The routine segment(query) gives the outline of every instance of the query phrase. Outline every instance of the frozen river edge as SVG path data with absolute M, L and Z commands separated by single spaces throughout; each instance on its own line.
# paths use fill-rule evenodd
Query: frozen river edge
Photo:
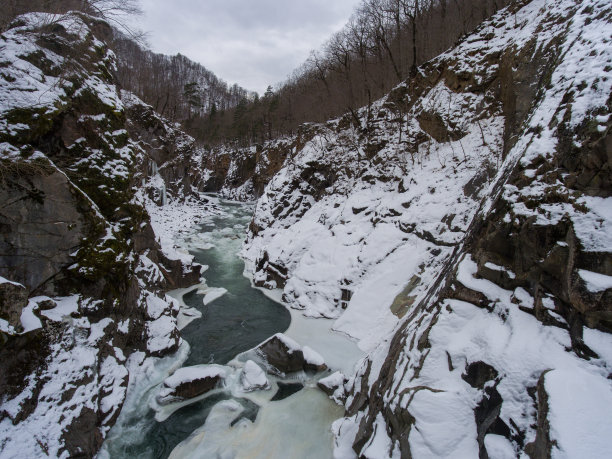
M 288 308 L 281 300 L 282 291 L 262 289 L 254 286 L 251 266 L 246 261 L 242 275 L 250 282 L 251 287 L 288 310 L 291 316 L 289 328 L 283 333 L 300 344 L 311 348 L 322 356 L 330 370 L 314 376 L 289 374 L 284 380 L 293 379 L 304 386 L 302 390 L 282 400 L 270 401 L 282 379 L 270 375 L 271 389 L 242 393 L 238 386 L 238 376 L 244 363 L 240 361 L 241 352 L 227 365 L 232 375 L 221 389 L 181 403 L 175 416 L 180 416 L 182 408 L 223 393 L 222 397 L 207 408 L 205 422 L 174 448 L 169 457 L 202 457 L 208 454 L 226 457 L 286 457 L 287 450 L 291 450 L 294 457 L 311 457 L 314 451 L 318 457 L 333 457 L 332 423 L 343 415 L 343 410 L 315 385 L 317 380 L 338 370 L 347 375 L 352 374 L 354 365 L 365 355 L 350 338 L 332 330 L 333 320 L 304 317 L 299 311 Z M 141 434 L 146 423 L 150 422 L 151 406 L 155 406 L 154 398 L 165 379 L 185 364 L 190 354 L 190 345 L 185 342 L 178 353 L 162 359 L 135 357 L 130 362 L 130 379 L 127 399 L 118 422 L 109 435 L 98 457 L 126 457 L 137 452 L 142 457 L 167 457 L 129 447 L 130 437 Z M 183 257 L 197 250 L 209 250 L 217 244 L 227 243 L 198 232 L 197 219 L 193 219 L 192 231 L 185 231 L 178 237 L 167 227 L 160 230 L 165 240 L 174 239 L 173 250 Z M 226 287 L 222 285 L 208 286 L 204 283 L 168 293 L 181 303 L 178 328 L 183 329 L 193 321 L 202 321 L 201 312 L 185 303 L 183 296 L 194 291 L 206 295 L 206 291 Z M 237 416 L 244 408 L 237 399 L 250 401 L 259 407 L 254 422 L 245 417 L 236 422 Z M 223 245 L 224 252 L 238 259 L 242 239 L 231 243 L 231 249 Z M 222 213 L 235 211 L 237 204 L 215 199 Z M 212 233 L 224 234 L 227 240 L 228 228 L 217 228 Z M 178 207 L 171 213 L 180 214 L 182 210 Z M 240 209 L 249 209 L 248 204 L 241 204 Z M 165 218 L 166 222 L 177 221 L 172 218 Z M 160 227 L 161 218 L 153 225 Z M 191 352 L 199 352 L 194 346 Z M 327 436 L 328 441 L 320 441 Z

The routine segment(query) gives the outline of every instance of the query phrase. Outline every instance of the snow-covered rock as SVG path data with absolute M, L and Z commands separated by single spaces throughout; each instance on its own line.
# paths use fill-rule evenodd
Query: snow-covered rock
M 612 58 L 609 40 L 612 12 L 610 2 L 534 0 L 517 4 L 493 17 L 455 48 L 422 67 L 418 80 L 427 79 L 430 72 L 441 75 L 445 85 L 461 93 L 469 86 L 478 94 L 499 94 L 506 133 L 500 150 L 491 144 L 491 155 L 500 154 L 499 162 L 464 238 L 438 267 L 424 294 L 416 297 L 395 331 L 370 352 L 348 383 L 347 417 L 335 424 L 337 451 L 364 457 L 518 457 L 600 457 L 609 448 L 608 421 L 594 401 L 610 408 L 612 359 L 606 349 L 612 346 L 610 271 L 612 222 L 609 215 L 610 185 L 609 147 L 609 100 L 612 88 L 611 68 L 601 64 Z M 576 423 L 576 412 L 588 413 L 571 434 L 566 428 Z M 415 107 L 424 95 L 410 94 L 410 104 Z M 405 282 L 414 274 L 423 279 L 423 273 L 405 269 Z M 495 115 L 495 103 L 484 119 Z
M 197 397 L 214 389 L 220 385 L 226 376 L 226 370 L 220 366 L 206 365 L 198 365 L 200 366 L 183 367 L 176 370 L 172 375 L 165 379 L 156 400 L 159 405 L 166 405 L 174 402 L 178 402 Z
M 247 392 L 264 389 L 265 390 L 270 388 L 270 385 L 265 373 L 254 361 L 248 359 L 245 363 L 240 375 L 240 383 L 243 390 Z
M 285 373 L 300 371 L 321 371 L 327 368 L 323 358 L 315 351 L 307 347 L 303 347 L 295 341 L 282 333 L 278 333 L 261 344 L 255 349 L 255 353 L 263 358 L 266 363 L 270 366 L 269 371 L 279 371 Z
M 317 386 L 322 390 L 329 396 L 338 402 L 343 403 L 346 398 L 346 395 L 344 387 L 345 383 L 348 382 L 348 378 L 341 372 L 337 371 L 326 377 L 321 379 L 317 382 Z

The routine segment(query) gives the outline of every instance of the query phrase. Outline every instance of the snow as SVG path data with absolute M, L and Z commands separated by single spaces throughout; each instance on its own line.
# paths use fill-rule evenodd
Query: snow
M 376 459 L 391 458 L 391 453 L 392 443 L 386 431 L 386 426 L 381 413 L 377 413 L 376 420 L 374 426 L 374 432 L 368 443 L 367 442 L 360 454 L 361 457 L 369 459 Z
M 489 457 L 493 459 L 515 459 L 517 455 L 511 443 L 504 437 L 500 435 L 492 434 L 487 434 L 484 439 L 484 443 Z
M 612 288 L 612 276 L 610 276 L 582 269 L 578 270 L 578 274 L 585 283 L 588 290 L 593 293 L 599 293 Z
M 169 377 L 164 380 L 164 385 L 170 388 L 175 388 L 182 384 L 205 378 L 215 378 L 217 377 L 224 378 L 226 374 L 225 370 L 221 366 L 199 365 L 198 366 L 184 367 L 179 368 Z
M 98 373 L 99 349 L 86 338 L 87 334 L 77 328 L 58 332 L 57 342 L 51 343 L 51 354 L 40 374 L 28 376 L 25 382 L 25 390 L 14 399 L 3 399 L 2 408 L 7 415 L 0 423 L 1 448 L 3 457 L 40 457 L 44 455 L 52 457 L 68 457 L 68 453 L 62 449 L 61 439 L 64 432 L 81 413 L 83 409 L 98 410 L 98 395 L 102 395 L 99 405 L 102 412 L 110 416 L 119 408 L 125 389 L 122 385 L 127 374 L 124 367 L 109 355 L 101 364 Z M 37 381 L 40 381 L 40 392 L 33 412 L 25 419 L 14 425 L 13 420 L 20 413 L 22 404 L 32 395 Z M 105 434 L 107 428 L 102 426 L 101 435 Z M 68 401 L 63 400 L 68 395 Z
M 240 376 L 240 381 L 243 391 L 251 391 L 259 389 L 269 389 L 270 386 L 265 373 L 256 363 L 251 360 L 247 360 L 245 363 Z
M 39 318 L 35 314 L 34 312 L 38 307 L 37 303 L 31 300 L 30 300 L 27 305 L 22 311 L 20 320 L 23 327 L 24 328 L 23 333 L 27 333 L 36 329 L 42 328 L 42 324 Z
M 12 335 L 16 334 L 14 327 L 5 320 L 0 318 L 0 331 Z
M 56 307 L 52 309 L 40 311 L 40 314 L 44 316 L 53 321 L 60 322 L 65 318 L 78 313 L 80 296 L 78 295 L 70 295 L 72 296 L 55 298 Z
M 324 365 L 325 361 L 323 357 L 311 348 L 307 346 L 303 346 L 302 350 L 305 361 L 310 364 L 318 366 Z
M 319 384 L 321 384 L 329 388 L 340 387 L 344 385 L 345 376 L 342 372 L 337 371 L 326 377 L 319 380 Z
M 359 422 L 352 423 L 348 423 L 341 419 L 335 420 L 332 425 L 332 430 L 334 434 L 334 442 L 333 459 L 357 459 L 357 455 L 352 447 L 353 441 L 358 432 L 359 426 Z
M 516 275 L 512 272 L 503 267 L 490 262 L 486 262 L 484 266 L 492 270 L 500 272 L 505 272 L 508 276 L 511 279 L 515 279 Z
M 299 343 L 296 342 L 296 341 L 282 333 L 276 333 L 273 337 L 269 338 L 266 342 L 271 340 L 274 338 L 278 339 L 280 341 L 288 348 L 288 352 L 291 353 L 302 350 L 302 348 Z
M 610 415 L 610 408 L 612 404 L 612 382 L 582 369 L 555 369 L 545 374 L 545 386 L 548 397 L 550 430 L 551 438 L 557 443 L 552 452 L 552 457 L 556 459 L 575 458 L 602 458 L 608 456 L 612 445 L 612 419 Z
M 162 315 L 156 320 L 147 323 L 146 327 L 149 338 L 147 342 L 147 349 L 153 353 L 158 353 L 173 348 L 176 344 L 176 337 L 177 329 L 176 318 L 171 317 L 166 315 Z
M 485 176 L 468 197 L 463 189 L 483 172 L 483 164 L 495 171 L 499 165 L 499 158 L 492 158 L 491 149 L 502 148 L 503 117 L 495 115 L 485 120 L 474 121 L 469 108 L 485 103 L 482 96 L 470 93 L 456 94 L 440 82 L 432 88 L 404 119 L 410 133 L 398 134 L 396 122 L 382 115 L 383 100 L 373 104 L 373 119 L 380 109 L 382 120 L 373 127 L 373 140 L 387 145 L 376 155 L 376 161 L 365 161 L 357 131 L 336 128 L 337 120 L 318 127 L 318 134 L 295 153 L 268 185 L 257 203 L 254 222 L 261 230 L 249 236 L 242 253 L 253 269 L 266 253 L 270 261 L 287 268 L 287 281 L 283 288 L 284 298 L 291 308 L 300 310 L 307 316 L 337 319 L 333 328 L 356 339 L 360 348 L 366 352 L 373 350 L 382 339 L 394 331 L 400 319 L 422 298 L 456 245 L 460 244 L 490 184 Z M 461 128 L 466 134 L 461 140 L 439 143 L 432 139 L 413 157 L 406 151 L 403 136 L 425 135 L 414 118 L 419 110 L 431 110 L 436 107 L 450 117 L 456 115 L 465 120 Z M 312 187 L 301 179 L 312 163 L 319 169 L 333 171 L 335 180 L 319 199 L 314 199 Z M 256 280 L 265 280 L 264 270 L 254 273 Z M 344 289 L 351 295 L 350 301 L 341 300 Z M 357 175 L 347 174 L 346 170 L 364 170 Z M 404 297 L 391 307 L 402 292 Z
M 98 322 L 90 324 L 90 331 L 88 341 L 92 346 L 96 346 L 100 340 L 106 336 L 105 329 L 114 322 L 111 318 L 104 318 Z
M 148 317 L 154 320 L 157 319 L 161 316 L 167 311 L 168 307 L 168 302 L 157 296 L 152 294 L 146 296 L 147 311 Z
M 1 276 L 0 277 L 0 284 L 8 283 L 9 284 L 20 287 L 25 288 L 22 284 L 15 282 L 9 280 Z M 0 146 L 1 148 L 1 144 Z

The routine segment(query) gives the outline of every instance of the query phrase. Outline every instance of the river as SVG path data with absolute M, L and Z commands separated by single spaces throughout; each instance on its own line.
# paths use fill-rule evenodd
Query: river
M 204 275 L 206 283 L 171 292 L 188 311 L 200 311 L 201 318 L 190 321 L 180 333 L 186 342 L 175 355 L 161 359 L 149 359 L 132 369 L 139 374 L 130 380 L 129 393 L 117 423 L 109 433 L 98 458 L 200 458 L 205 457 L 242 458 L 331 458 L 333 440 L 330 429 L 332 421 L 343 416 L 343 410 L 316 387 L 316 382 L 323 375 L 290 375 L 281 379 L 270 375 L 271 390 L 242 393 L 236 391 L 231 382 L 223 389 L 162 413 L 153 410 L 155 396 L 163 379 L 178 367 L 202 364 L 217 364 L 238 367 L 242 364 L 240 354 L 253 348 L 277 332 L 285 332 L 303 345 L 307 344 L 323 355 L 330 367 L 348 372 L 361 355 L 356 345 L 344 336 L 331 332 L 331 322 L 323 319 L 308 319 L 282 305 L 278 300 L 279 292 L 264 292 L 253 287 L 245 275 L 245 265 L 239 253 L 253 209 L 251 205 L 219 200 L 220 215 L 205 216 L 192 233 L 178 241 L 179 245 L 193 255 L 196 262 L 208 267 Z M 237 412 L 241 417 L 236 424 Z

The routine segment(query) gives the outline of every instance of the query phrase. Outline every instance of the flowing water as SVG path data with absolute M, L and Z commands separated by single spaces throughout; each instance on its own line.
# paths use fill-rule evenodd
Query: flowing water
M 226 364 L 243 352 L 254 347 L 275 333 L 286 331 L 292 321 L 288 309 L 252 287 L 249 280 L 243 276 L 244 264 L 238 255 L 253 208 L 243 204 L 220 201 L 221 215 L 205 218 L 199 229 L 180 243 L 195 257 L 195 261 L 209 267 L 204 274 L 207 284 L 175 292 L 187 306 L 200 310 L 202 318 L 192 321 L 180 333 L 189 345 L 182 346 L 177 355 L 158 360 L 154 365 L 137 369 L 139 376 L 130 386 L 130 391 L 119 419 L 107 438 L 98 458 L 134 458 L 201 457 L 322 458 L 331 457 L 332 436 L 330 430 L 331 421 L 342 416 L 342 409 L 329 400 L 316 386 L 316 377 L 305 375 L 281 379 L 269 376 L 272 390 L 237 395 L 233 389 L 217 391 L 194 402 L 181 407 L 161 422 L 156 421 L 155 412 L 150 407 L 164 378 L 178 367 L 201 364 Z M 220 287 L 228 291 L 204 306 L 204 295 Z

